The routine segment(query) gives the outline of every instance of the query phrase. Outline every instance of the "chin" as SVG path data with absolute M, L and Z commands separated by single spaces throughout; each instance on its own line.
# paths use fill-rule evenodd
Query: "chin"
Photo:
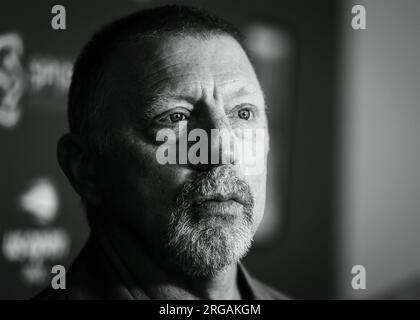
M 185 274 L 195 277 L 206 277 L 213 276 L 227 269 L 228 267 L 237 263 L 246 255 L 250 248 L 252 243 L 253 233 L 251 226 L 246 224 L 234 221 L 230 223 L 224 219 L 216 216 L 202 219 L 193 225 L 187 223 L 177 225 L 173 231 L 169 240 L 167 247 L 173 262 L 177 264 Z

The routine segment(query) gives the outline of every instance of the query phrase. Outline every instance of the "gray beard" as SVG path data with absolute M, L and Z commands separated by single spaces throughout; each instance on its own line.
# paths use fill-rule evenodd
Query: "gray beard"
M 169 259 L 180 267 L 184 274 L 195 277 L 206 277 L 214 275 L 224 270 L 229 266 L 238 263 L 241 258 L 245 256 L 251 246 L 255 230 L 253 215 L 254 201 L 248 183 L 237 176 L 236 172 L 230 166 L 220 166 L 200 175 L 194 181 L 186 183 L 177 198 L 175 209 L 171 211 L 166 244 L 166 249 Z M 243 206 L 242 213 L 234 216 L 228 215 L 224 216 L 220 215 L 199 216 L 192 203 L 195 196 L 211 194 L 222 190 L 226 192 L 233 192 L 241 195 Z

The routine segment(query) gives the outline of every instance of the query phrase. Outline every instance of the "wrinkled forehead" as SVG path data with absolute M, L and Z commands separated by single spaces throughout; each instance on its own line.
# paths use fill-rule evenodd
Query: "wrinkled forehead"
M 241 45 L 234 39 L 227 35 L 210 35 L 205 37 L 192 35 L 184 36 L 168 35 L 163 37 L 155 38 L 151 37 L 143 40 L 137 45 L 131 45 L 120 50 L 112 60 L 109 71 L 112 75 L 113 80 L 118 80 L 117 85 L 123 85 L 150 95 L 170 92 L 174 94 L 187 91 L 193 91 L 207 85 L 216 85 L 227 94 L 231 91 L 243 87 L 250 91 L 259 91 L 260 87 L 254 69 Z

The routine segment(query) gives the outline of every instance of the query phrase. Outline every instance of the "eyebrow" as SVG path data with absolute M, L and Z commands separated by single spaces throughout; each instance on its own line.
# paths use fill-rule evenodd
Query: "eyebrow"
M 252 89 L 243 87 L 239 89 L 234 91 L 227 96 L 231 99 L 234 99 L 239 97 L 243 97 L 255 95 L 259 91 L 255 88 Z
M 169 104 L 186 102 L 191 105 L 193 105 L 200 99 L 196 96 L 195 89 L 189 88 L 193 90 L 187 90 L 183 93 L 181 89 L 179 93 L 163 90 L 157 90 L 147 95 L 139 95 L 144 105 L 143 114 L 142 116 L 147 120 L 154 118 L 159 112 L 157 110 L 166 108 L 164 107 Z M 257 87 L 252 84 L 244 82 L 240 80 L 231 80 L 221 84 L 221 90 L 225 101 L 229 101 L 238 98 L 255 95 L 259 91 Z
M 194 99 L 190 95 L 182 94 L 160 93 L 156 93 L 145 97 L 143 95 L 142 98 L 144 105 L 143 113 L 145 118 L 148 120 L 154 118 L 158 114 L 157 110 L 162 109 L 170 103 L 179 102 L 183 101 L 188 103 L 192 105 L 195 103 Z
M 221 91 L 223 95 L 223 96 L 227 98 L 227 100 L 237 97 L 244 97 L 242 96 L 252 95 L 258 92 L 258 88 L 252 84 L 239 80 L 230 80 L 232 81 L 228 81 L 221 84 Z

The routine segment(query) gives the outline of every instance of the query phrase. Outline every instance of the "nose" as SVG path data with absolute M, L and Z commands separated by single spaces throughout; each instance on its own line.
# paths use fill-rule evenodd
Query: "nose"
M 198 170 L 208 170 L 214 166 L 229 165 L 233 165 L 237 164 L 239 159 L 238 154 L 239 142 L 236 136 L 229 119 L 225 112 L 223 106 L 215 103 L 209 103 L 207 102 L 204 107 L 200 121 L 199 127 L 206 132 L 208 144 L 207 153 L 203 159 L 206 159 L 205 163 L 199 163 L 195 165 Z

